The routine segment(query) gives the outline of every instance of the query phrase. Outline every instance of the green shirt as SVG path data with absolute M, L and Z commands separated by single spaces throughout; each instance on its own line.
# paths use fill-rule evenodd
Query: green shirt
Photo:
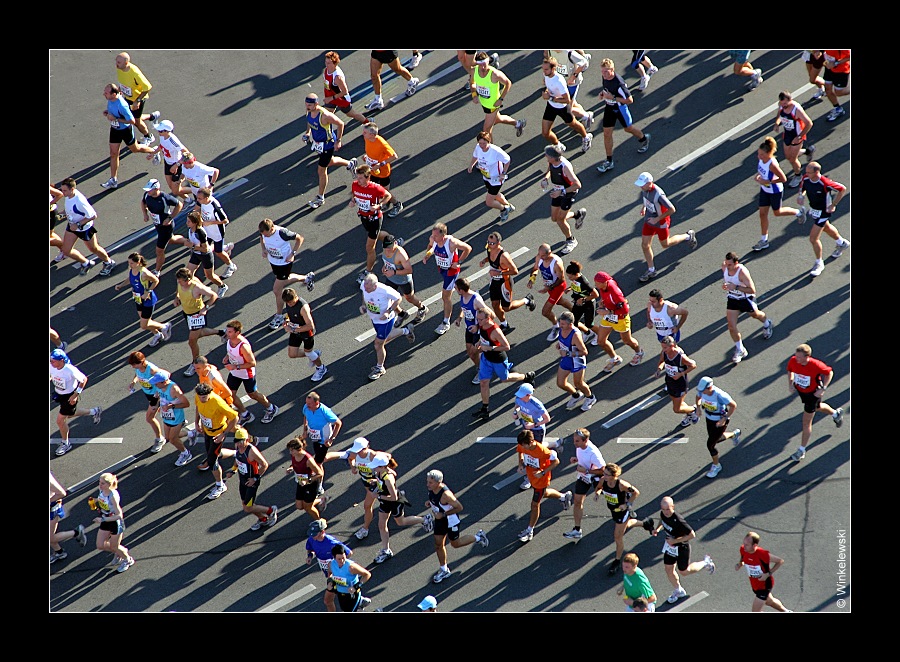
M 654 593 L 649 581 L 644 573 L 640 568 L 636 568 L 633 575 L 624 574 L 624 590 L 627 597 L 632 599 L 642 597 L 648 600 Z

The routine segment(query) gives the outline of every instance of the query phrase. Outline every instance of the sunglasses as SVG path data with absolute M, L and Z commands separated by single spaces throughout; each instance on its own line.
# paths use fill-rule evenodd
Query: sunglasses
M 307 103 L 317 103 L 319 99 L 315 98 L 306 98 L 305 101 Z

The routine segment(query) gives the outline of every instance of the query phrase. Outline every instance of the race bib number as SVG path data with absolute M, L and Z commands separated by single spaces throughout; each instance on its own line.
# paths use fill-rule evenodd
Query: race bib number
M 332 574 L 331 581 L 336 585 L 347 587 L 348 585 L 347 579 L 343 577 L 339 577 Z
M 149 215 L 151 219 L 155 225 L 159 225 L 161 223 L 161 219 L 159 214 L 157 214 L 150 212 Z
M 142 294 L 133 291 L 132 295 L 135 302 L 136 303 L 141 304 L 143 300 L 142 298 Z
M 113 129 L 118 129 L 120 128 L 120 124 L 118 120 L 112 120 L 111 119 L 110 124 Z
M 201 425 L 208 430 L 214 429 L 213 427 L 212 420 L 209 418 L 201 415 L 200 418 Z
M 63 392 L 65 388 L 65 381 L 62 377 L 54 376 L 53 379 L 54 388 L 59 392 Z
M 273 248 L 267 246 L 266 248 L 267 252 L 272 258 L 280 260 L 282 259 L 286 259 L 277 249 Z
M 490 92 L 489 88 L 480 85 L 476 85 L 476 92 L 481 99 L 486 99 L 490 98 Z
M 321 154 L 324 152 L 324 143 L 320 142 L 313 142 L 311 145 L 311 151 Z
M 536 469 L 540 468 L 539 460 L 533 456 L 527 455 L 523 455 L 523 462 L 524 466 L 529 467 Z
M 666 363 L 665 368 L 666 375 L 671 378 L 677 378 L 680 372 L 679 368 L 677 366 L 673 366 Z
M 367 154 L 364 158 L 366 164 L 373 168 L 374 170 L 374 167 L 379 161 L 375 159 L 370 158 Z
M 309 481 L 309 474 L 295 474 L 295 479 L 298 484 L 302 485 L 306 485 Z
M 474 322 L 475 318 L 473 311 L 468 309 L 469 308 L 463 308 L 464 317 L 467 322 Z
M 614 314 L 606 314 L 605 316 L 604 314 L 604 319 L 608 322 L 613 323 L 617 323 L 618 321 L 618 316 Z
M 139 378 L 138 380 L 138 384 L 144 389 L 150 389 L 151 385 L 148 380 L 143 378 Z
M 435 259 L 437 264 L 439 268 L 443 269 L 447 269 L 451 268 L 452 260 L 449 256 L 445 256 L 435 255 Z
M 672 546 L 665 542 L 662 550 L 664 554 L 677 557 L 678 555 L 678 550 L 676 547 Z
M 614 506 L 618 505 L 618 495 L 612 494 L 608 494 L 604 492 L 602 493 L 606 500 L 608 505 Z
M 243 476 L 249 474 L 249 467 L 247 463 L 238 461 L 236 460 L 237 469 L 239 474 Z
M 356 198 L 357 208 L 358 206 L 359 211 L 368 212 L 371 210 L 372 203 L 369 199 Z
M 308 432 L 309 439 L 316 442 L 320 442 L 322 438 L 322 431 L 317 429 L 310 429 Z
M 162 419 L 165 421 L 174 423 L 176 416 L 175 409 L 170 408 L 166 410 L 160 410 Z
M 556 72 L 564 76 L 568 76 L 569 74 L 568 65 L 566 64 L 558 64 L 556 68 Z
M 577 479 L 587 484 L 592 484 L 592 475 L 579 472 L 577 474 Z
M 795 123 L 793 119 L 786 119 L 782 118 L 782 124 L 785 131 L 793 131 L 795 128 Z
M 814 209 L 810 209 L 808 212 L 809 216 L 810 216 L 814 219 L 820 219 L 822 212 L 823 214 L 823 210 Z
M 321 570 L 326 571 L 326 572 L 330 570 L 330 560 L 326 560 L 318 559 L 319 566 Z
M 187 321 L 189 330 L 194 330 L 203 328 L 206 326 L 206 322 L 205 313 L 195 313 L 187 316 Z
M 664 321 L 659 319 L 653 319 L 654 328 L 658 331 L 668 331 L 670 327 L 668 327 Z
M 381 311 L 378 305 L 374 302 L 366 301 L 366 307 L 369 312 L 375 314 L 380 314 Z
M 134 95 L 133 90 L 130 86 L 119 83 L 119 89 L 121 94 L 123 98 L 127 99 L 131 99 Z
M 794 372 L 794 384 L 801 388 L 808 388 L 811 383 L 811 377 L 806 375 L 802 375 Z
M 745 568 L 749 577 L 754 578 L 760 578 L 763 573 L 761 566 L 757 565 L 753 565 L 745 564 Z

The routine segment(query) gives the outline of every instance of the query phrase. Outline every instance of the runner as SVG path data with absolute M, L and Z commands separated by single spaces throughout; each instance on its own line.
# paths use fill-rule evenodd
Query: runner
M 313 561 L 317 561 L 327 580 L 330 575 L 330 563 L 333 558 L 332 549 L 337 546 L 342 548 L 346 556 L 350 556 L 354 553 L 347 545 L 329 534 L 325 533 L 328 522 L 324 519 L 318 519 L 310 523 L 307 532 L 306 548 L 307 552 L 306 564 L 311 565 Z M 335 599 L 337 592 L 331 581 L 327 581 L 327 587 L 323 597 L 327 612 L 336 612 Z
M 395 238 L 394 235 L 388 234 L 382 240 L 382 258 L 384 262 L 382 273 L 388 280 L 393 288 L 400 292 L 405 300 L 413 305 L 416 310 L 416 316 L 412 319 L 413 324 L 419 324 L 429 312 L 429 308 L 416 296 L 413 278 L 413 268 L 408 254 L 402 246 L 403 240 Z M 400 320 L 405 320 L 409 313 L 398 306 L 397 314 Z
M 306 440 L 302 437 L 290 439 L 286 446 L 289 452 L 291 460 L 290 466 L 286 468 L 287 475 L 292 477 L 296 483 L 295 498 L 295 506 L 297 510 L 303 510 L 315 520 L 319 519 L 327 504 L 327 499 L 323 492 L 324 469 L 306 450 Z M 320 490 L 323 495 L 319 497 Z M 317 508 L 320 504 L 322 508 Z
M 531 430 L 523 430 L 517 435 L 518 473 L 526 475 L 533 490 L 531 509 L 528 526 L 518 535 L 520 542 L 526 543 L 532 540 L 534 535 L 534 528 L 539 518 L 541 509 L 541 502 L 543 498 L 558 499 L 563 505 L 564 510 L 568 510 L 573 502 L 573 495 L 571 491 L 562 493 L 550 487 L 552 472 L 559 464 L 559 459 L 556 452 L 537 442 Z
M 590 431 L 585 428 L 578 428 L 573 435 L 573 443 L 576 449 L 575 456 L 570 458 L 569 463 L 576 465 L 576 475 L 573 502 L 573 515 L 574 525 L 572 530 L 563 534 L 565 538 L 578 541 L 583 537 L 582 524 L 585 498 L 589 492 L 593 491 L 596 497 L 606 463 L 599 449 L 590 439 Z
M 705 376 L 700 379 L 697 388 L 696 407 L 705 414 L 708 438 L 706 446 L 712 458 L 712 465 L 706 477 L 711 479 L 716 477 L 722 469 L 716 445 L 725 440 L 731 438 L 735 447 L 740 443 L 741 428 L 736 428 L 733 432 L 725 430 L 737 407 L 736 401 L 726 392 L 715 386 L 711 377 Z
M 572 310 L 572 303 L 567 299 L 563 297 L 568 287 L 562 265 L 562 260 L 553 253 L 549 244 L 543 243 L 538 248 L 536 257 L 526 287 L 532 289 L 539 273 L 542 280 L 543 286 L 538 293 L 547 293 L 548 297 L 542 308 L 542 315 L 551 322 L 552 326 L 549 334 L 546 338 L 547 342 L 556 342 L 559 337 L 559 326 L 557 318 L 552 309 L 557 304 L 569 310 Z
M 773 574 L 786 562 L 782 559 L 772 554 L 767 550 L 759 547 L 760 537 L 758 533 L 750 531 L 745 535 L 740 552 L 740 559 L 735 568 L 736 572 L 744 567 L 748 574 L 751 587 L 755 595 L 751 609 L 752 612 L 761 612 L 764 606 L 769 606 L 781 612 L 791 612 L 772 593 L 774 582 Z
M 443 223 L 437 223 L 433 226 L 429 239 L 429 246 L 422 260 L 424 265 L 433 254 L 443 280 L 442 290 L 443 314 L 443 321 L 434 331 L 439 335 L 444 335 L 450 328 L 450 320 L 452 313 L 452 303 L 451 294 L 454 288 L 454 283 L 460 272 L 460 265 L 472 251 L 472 247 L 464 241 L 460 240 L 449 234 L 447 226 Z
M 382 549 L 374 559 L 376 564 L 380 564 L 394 556 L 393 552 L 390 548 L 390 534 L 388 526 L 391 517 L 397 525 L 402 526 L 423 525 L 427 532 L 430 527 L 426 526 L 424 517 L 405 514 L 404 510 L 406 506 L 411 506 L 403 491 L 399 490 L 396 482 L 398 462 L 392 457 L 382 457 L 374 459 L 370 466 L 375 470 L 377 488 L 377 497 L 379 501 L 378 526 Z
M 72 364 L 67 354 L 61 349 L 54 349 L 50 355 L 50 379 L 53 383 L 54 389 L 53 399 L 59 403 L 60 407 L 56 417 L 56 423 L 61 435 L 61 441 L 55 452 L 59 456 L 63 455 L 72 449 L 72 444 L 69 440 L 69 419 L 81 416 L 91 415 L 95 424 L 99 424 L 103 409 L 99 406 L 88 409 L 81 409 L 77 407 L 80 396 L 86 386 L 88 380 L 87 376 Z
M 386 359 L 386 344 L 397 337 L 405 336 L 411 345 L 415 340 L 415 335 L 412 326 L 403 327 L 397 326 L 397 316 L 396 311 L 401 295 L 394 289 L 379 282 L 376 275 L 369 272 L 365 277 L 360 287 L 363 298 L 363 304 L 359 308 L 361 314 L 367 314 L 372 322 L 375 332 L 374 344 L 377 364 L 370 370 L 368 377 L 372 380 L 377 380 L 386 373 L 385 363 Z
M 191 270 L 185 267 L 180 267 L 176 272 L 176 295 L 172 305 L 180 308 L 188 330 L 188 343 L 191 354 L 191 362 L 183 373 L 184 377 L 191 377 L 196 373 L 195 362 L 200 353 L 198 342 L 199 338 L 215 336 L 225 339 L 225 331 L 209 327 L 209 311 L 219 298 L 217 293 L 203 284 L 192 274 Z
M 699 412 L 696 406 L 692 407 L 683 402 L 689 388 L 687 374 L 697 368 L 696 362 L 689 358 L 682 348 L 678 346 L 673 336 L 667 334 L 661 342 L 662 349 L 655 376 L 665 376 L 666 391 L 672 401 L 673 411 L 677 414 L 684 414 L 680 426 L 687 427 L 698 422 L 699 418 Z
M 99 492 L 95 501 L 98 514 L 92 521 L 99 524 L 97 535 L 96 546 L 99 551 L 111 552 L 114 556 L 114 563 L 118 563 L 117 572 L 122 573 L 128 570 L 135 562 L 128 549 L 122 545 L 122 540 L 125 530 L 124 515 L 118 490 L 118 478 L 113 473 L 105 472 L 99 476 Z
M 376 259 L 375 247 L 377 242 L 382 240 L 389 234 L 382 229 L 384 205 L 391 200 L 391 195 L 383 186 L 371 182 L 371 169 L 368 165 L 364 164 L 354 168 L 355 180 L 351 186 L 350 197 L 348 207 L 355 208 L 363 228 L 366 232 L 367 237 L 365 245 L 366 257 L 366 268 L 357 276 L 357 282 L 361 284 L 366 275 L 373 272 Z
M 482 133 L 486 135 L 490 144 L 492 131 L 495 124 L 503 124 L 515 127 L 517 137 L 521 136 L 526 125 L 526 119 L 519 120 L 501 113 L 505 98 L 509 93 L 512 87 L 512 82 L 502 71 L 490 65 L 490 59 L 487 53 L 483 51 L 475 53 L 474 66 L 471 71 L 470 84 L 472 91 L 472 102 L 479 104 L 482 108 L 485 116 L 482 131 L 479 135 L 479 140 Z
M 308 206 L 315 209 L 325 203 L 325 194 L 328 183 L 328 166 L 345 166 L 349 172 L 353 172 L 357 165 L 357 159 L 352 157 L 349 161 L 336 155 L 343 145 L 342 139 L 346 124 L 334 113 L 318 105 L 318 96 L 313 93 L 307 93 L 305 100 L 307 131 L 300 135 L 305 145 L 309 144 L 312 151 L 318 155 L 318 193 L 314 199 L 308 202 Z
M 561 143 L 552 129 L 554 121 L 559 118 L 576 133 L 582 138 L 581 152 L 586 152 L 591 148 L 593 134 L 587 132 L 584 126 L 576 120 L 572 113 L 573 100 L 570 94 L 566 78 L 557 71 L 558 63 L 556 57 L 544 57 L 542 64 L 543 84 L 542 98 L 547 102 L 542 117 L 542 135 L 558 153 L 567 151 L 565 145 Z
M 255 445 L 255 439 L 241 425 L 236 425 L 234 433 L 235 451 L 234 458 L 243 512 L 255 515 L 257 519 L 250 527 L 250 531 L 258 531 L 262 526 L 271 527 L 277 523 L 277 505 L 267 506 L 256 503 L 256 498 L 261 478 L 269 468 L 269 463 Z
M 674 590 L 672 594 L 667 598 L 667 602 L 671 604 L 688 595 L 680 583 L 680 578 L 705 570 L 712 574 L 716 572 L 716 566 L 711 557 L 707 554 L 702 561 L 691 563 L 691 550 L 690 541 L 696 538 L 696 533 L 681 515 L 675 511 L 674 500 L 669 496 L 665 496 L 660 502 L 660 524 L 649 533 L 653 536 L 657 536 L 661 531 L 665 531 L 665 541 L 663 547 L 663 559 L 666 575 Z
M 649 150 L 651 135 L 634 126 L 630 106 L 635 101 L 627 85 L 622 77 L 616 73 L 613 61 L 609 58 L 605 58 L 601 61 L 602 89 L 599 95 L 600 100 L 605 103 L 604 113 L 602 123 L 606 159 L 596 168 L 599 172 L 604 173 L 614 168 L 613 151 L 614 146 L 613 133 L 616 123 L 620 124 L 626 132 L 638 139 L 640 144 L 637 151 L 642 154 Z
M 328 372 L 328 367 L 322 362 L 321 351 L 314 350 L 316 329 L 309 303 L 304 299 L 298 296 L 294 288 L 285 288 L 282 292 L 282 299 L 285 305 L 283 309 L 286 319 L 283 326 L 288 336 L 288 357 L 292 359 L 298 358 L 303 354 L 307 359 L 311 367 L 315 368 L 311 381 L 320 382 Z
M 152 271 L 148 269 L 146 260 L 140 253 L 134 252 L 129 255 L 128 262 L 129 269 L 126 279 L 114 286 L 115 291 L 131 286 L 131 297 L 136 307 L 140 328 L 146 331 L 152 331 L 153 335 L 148 344 L 153 348 L 161 341 L 171 339 L 173 326 L 171 322 L 163 324 L 152 319 L 153 312 L 158 300 L 155 290 L 159 283 L 159 279 Z
M 835 409 L 823 401 L 824 393 L 834 377 L 833 369 L 822 361 L 812 357 L 811 347 L 805 343 L 797 346 L 794 354 L 789 360 L 787 366 L 790 391 L 799 393 L 804 409 L 802 420 L 801 444 L 795 453 L 791 455 L 791 460 L 798 461 L 804 459 L 807 445 L 811 436 L 813 420 L 817 412 L 829 414 L 837 427 L 841 428 L 843 421 L 843 408 Z
M 585 379 L 588 351 L 581 331 L 575 326 L 573 312 L 565 311 L 559 317 L 559 336 L 557 341 L 559 354 L 561 358 L 557 372 L 556 381 L 558 387 L 571 396 L 565 406 L 570 410 L 580 406 L 581 411 L 586 412 L 590 410 L 597 401 Z M 574 386 L 567 381 L 570 374 L 572 375 Z
M 769 208 L 776 217 L 793 215 L 799 222 L 802 218 L 804 211 L 782 206 L 784 185 L 787 181 L 786 175 L 781 169 L 776 157 L 777 143 L 773 137 L 767 136 L 759 146 L 757 153 L 758 160 L 757 169 L 754 180 L 760 187 L 759 199 L 758 203 L 761 233 L 761 239 L 751 248 L 755 251 L 759 251 L 769 248 L 768 234 L 769 226 Z
M 477 143 L 467 170 L 470 175 L 476 165 L 482 177 L 487 192 L 483 203 L 490 209 L 497 209 L 501 211 L 497 222 L 504 222 L 508 220 L 510 212 L 515 210 L 514 206 L 508 201 L 500 190 L 508 175 L 511 159 L 505 151 L 491 142 L 491 134 L 487 131 L 480 131 L 477 136 Z
M 485 307 L 476 312 L 476 320 L 479 327 L 480 341 L 478 348 L 480 354 L 479 374 L 481 401 L 481 408 L 471 415 L 485 421 L 490 418 L 489 406 L 491 378 L 495 377 L 504 382 L 524 381 L 533 386 L 536 375 L 532 370 L 526 373 L 511 372 L 513 364 L 508 360 L 507 353 L 511 348 L 508 340 L 496 323 L 493 311 Z
M 479 267 L 490 265 L 489 274 L 491 278 L 490 285 L 490 295 L 491 305 L 500 323 L 500 327 L 506 334 L 515 328 L 508 325 L 505 313 L 526 306 L 532 312 L 536 307 L 534 297 L 530 292 L 524 299 L 512 300 L 513 278 L 520 272 L 512 257 L 501 244 L 502 236 L 498 231 L 493 231 L 488 235 L 486 247 L 486 257 L 479 261 Z
M 280 408 L 268 400 L 267 396 L 258 391 L 256 369 L 257 361 L 249 342 L 242 334 L 243 326 L 239 320 L 233 320 L 226 324 L 226 355 L 223 359 L 223 369 L 229 372 L 226 381 L 228 386 L 237 398 L 238 390 L 242 383 L 248 396 L 266 408 L 261 420 L 263 424 L 270 423 L 279 412 Z
M 324 101 L 322 105 L 330 110 L 340 110 L 365 126 L 370 122 L 365 116 L 358 112 L 353 110 L 351 97 L 343 70 L 339 67 L 340 57 L 336 51 L 328 51 L 325 55 L 323 76 L 324 80 Z
M 211 470 L 215 483 L 206 498 L 212 500 L 216 499 L 228 489 L 223 479 L 223 472 L 219 462 L 219 457 L 234 457 L 235 451 L 223 448 L 226 433 L 235 431 L 238 420 L 238 413 L 217 395 L 213 393 L 213 387 L 206 383 L 199 383 L 195 388 L 195 429 L 203 433 L 205 445 L 206 459 L 197 468 L 201 471 Z
M 756 288 L 748 269 L 740 262 L 740 258 L 735 252 L 728 252 L 722 265 L 723 279 L 722 289 L 726 292 L 727 301 L 726 312 L 726 320 L 730 336 L 735 343 L 735 351 L 731 359 L 732 363 L 739 364 L 749 353 L 742 343 L 742 335 L 737 328 L 739 313 L 746 313 L 763 324 L 762 338 L 767 341 L 772 336 L 774 324 L 764 311 L 760 310 L 756 302 Z
M 154 374 L 162 373 L 169 377 L 168 372 L 161 369 L 147 359 L 143 352 L 135 351 L 129 355 L 128 362 L 135 374 L 127 385 L 128 393 L 134 393 L 139 385 L 148 403 L 145 420 L 154 432 L 154 441 L 150 449 L 153 454 L 160 451 L 165 443 L 165 438 L 160 424 L 156 417 L 159 406 L 159 395 L 154 387 L 149 381 Z
M 831 255 L 832 259 L 838 259 L 851 244 L 845 239 L 830 221 L 836 210 L 836 206 L 848 191 L 846 186 L 821 174 L 821 166 L 818 162 L 812 161 L 806 165 L 806 173 L 802 180 L 797 201 L 804 213 L 799 217 L 798 222 L 803 223 L 808 216 L 814 220 L 810 229 L 809 240 L 812 245 L 816 260 L 809 275 L 815 277 L 821 274 L 824 269 L 823 250 L 820 238 L 823 231 L 836 242 L 835 250 Z M 803 205 L 805 194 L 808 199 L 808 211 Z
M 646 282 L 658 276 L 654 264 L 654 255 L 652 247 L 652 241 L 655 235 L 663 249 L 688 241 L 691 249 L 695 250 L 698 244 L 695 231 L 691 229 L 685 234 L 670 236 L 669 231 L 671 220 L 671 216 L 675 211 L 675 207 L 662 189 L 655 184 L 652 174 L 648 172 L 642 172 L 634 183 L 642 190 L 641 198 L 642 202 L 641 216 L 644 220 L 642 231 L 641 246 L 648 270 L 638 279 L 642 282 Z
M 568 159 L 562 157 L 562 151 L 558 148 L 561 143 L 557 146 L 552 145 L 545 147 L 544 153 L 549 167 L 540 181 L 540 186 L 543 190 L 548 192 L 551 199 L 551 220 L 556 223 L 565 238 L 565 244 L 560 252 L 563 256 L 569 254 L 577 247 L 578 243 L 567 220 L 574 218 L 575 229 L 580 229 L 585 219 L 587 212 L 586 208 L 579 208 L 576 212 L 571 211 L 576 197 L 582 186 L 581 182 L 575 173 L 574 167 Z
M 446 546 L 447 539 L 455 550 L 477 542 L 484 548 L 488 547 L 490 541 L 482 528 L 473 535 L 469 534 L 461 537 L 459 515 L 464 508 L 456 496 L 443 481 L 444 475 L 440 470 L 432 469 L 426 475 L 426 485 L 429 495 L 424 505 L 432 511 L 425 515 L 423 525 L 426 530 L 433 532 L 434 546 L 439 564 L 438 572 L 432 577 L 433 583 L 439 583 L 451 576 L 452 572 L 449 568 Z
M 159 401 L 159 410 L 164 428 L 164 439 L 179 451 L 175 466 L 185 466 L 193 457 L 191 451 L 186 448 L 180 439 L 185 421 L 185 411 L 191 404 L 179 386 L 172 381 L 166 372 L 157 372 L 151 376 L 149 382 L 154 388 Z
M 480 340 L 479 326 L 476 316 L 477 311 L 485 308 L 485 302 L 479 293 L 471 291 L 469 282 L 466 278 L 458 277 L 455 284 L 460 297 L 460 313 L 454 323 L 458 328 L 463 322 L 465 326 L 464 336 L 467 356 L 472 360 L 476 368 L 471 384 L 480 384 L 479 370 L 480 366 L 480 351 L 478 347 Z
M 654 528 L 654 521 L 652 516 L 639 521 L 636 516 L 634 502 L 640 495 L 640 491 L 632 484 L 620 478 L 622 471 L 620 466 L 610 462 L 604 467 L 601 480 L 596 489 L 596 495 L 605 499 L 614 523 L 615 556 L 607 571 L 609 576 L 615 575 L 618 571 L 622 562 L 622 556 L 624 552 L 624 534 L 633 527 L 641 526 L 649 532 Z
M 688 311 L 685 307 L 664 298 L 660 289 L 655 288 L 649 292 L 649 299 L 647 307 L 647 328 L 655 330 L 660 343 L 668 336 L 672 336 L 676 342 L 680 342 L 681 338 L 680 331 L 688 316 Z
M 381 186 L 387 191 L 391 191 L 391 184 L 392 164 L 400 158 L 391 146 L 379 133 L 379 128 L 374 122 L 370 122 L 363 127 L 363 137 L 365 141 L 365 164 L 371 167 L 371 181 Z M 397 217 L 404 207 L 403 202 L 399 201 L 392 191 L 387 213 L 389 218 Z
M 598 271 L 593 278 L 600 292 L 600 297 L 597 301 L 596 308 L 596 314 L 600 319 L 599 323 L 591 328 L 598 337 L 590 344 L 601 346 L 609 357 L 607 363 L 602 372 L 611 373 L 616 366 L 623 362 L 622 357 L 617 354 L 609 338 L 613 330 L 618 332 L 622 341 L 634 350 L 634 355 L 629 365 L 636 366 L 640 364 L 644 356 L 644 352 L 637 341 L 632 336 L 628 300 L 613 277 L 606 272 Z
M 262 255 L 269 261 L 275 280 L 272 291 L 276 301 L 276 313 L 269 325 L 269 329 L 276 330 L 284 326 L 285 318 L 283 311 L 282 291 L 293 283 L 305 283 L 308 291 L 314 290 L 315 272 L 309 272 L 305 275 L 292 274 L 292 270 L 298 253 L 304 241 L 304 237 L 274 223 L 271 219 L 265 218 L 258 225 Z
M 165 249 L 174 237 L 174 219 L 182 212 L 183 204 L 181 199 L 172 194 L 161 192 L 159 179 L 150 179 L 143 188 L 144 193 L 140 204 L 144 222 L 152 221 L 157 234 L 155 249 L 155 264 L 154 275 L 159 276 L 165 261 Z M 177 244 L 184 240 L 178 236 Z

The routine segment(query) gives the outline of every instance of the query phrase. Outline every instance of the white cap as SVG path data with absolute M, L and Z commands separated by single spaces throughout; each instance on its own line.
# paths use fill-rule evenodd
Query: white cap
M 639 176 L 635 182 L 635 186 L 642 187 L 645 185 L 654 181 L 652 174 L 648 172 L 642 172 Z
M 175 128 L 172 122 L 168 120 L 164 120 L 159 123 L 154 125 L 154 129 L 157 131 L 161 131 L 163 130 L 172 132 L 171 131 Z
M 368 466 L 373 469 L 381 467 L 388 466 L 390 458 L 390 455 L 386 453 L 377 453 L 375 457 L 368 463 Z
M 364 437 L 358 437 L 354 440 L 353 444 L 349 450 L 353 453 L 358 453 L 369 446 L 369 441 Z
M 437 607 L 437 601 L 434 596 L 428 595 L 418 604 L 418 608 L 423 611 Z
M 150 179 L 147 183 L 143 188 L 144 191 L 148 191 L 160 188 L 160 183 L 158 179 Z

